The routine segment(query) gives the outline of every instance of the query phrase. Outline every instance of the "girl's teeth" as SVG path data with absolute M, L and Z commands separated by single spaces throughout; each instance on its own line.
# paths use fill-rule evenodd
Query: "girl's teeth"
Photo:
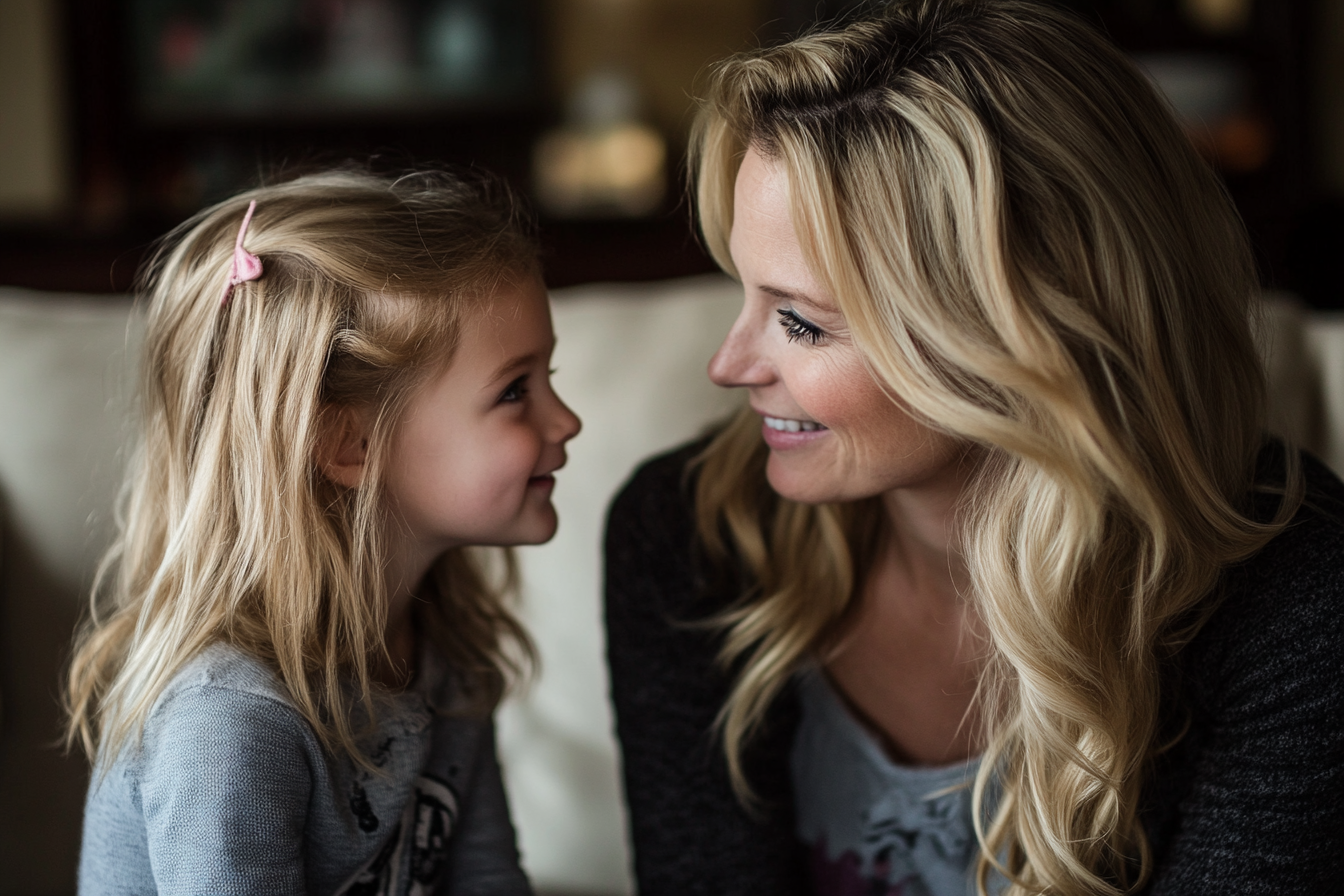
M 764 416 L 764 421 L 768 427 L 777 431 L 796 432 L 809 432 L 827 429 L 824 425 L 811 421 L 802 421 L 794 419 L 787 419 Z

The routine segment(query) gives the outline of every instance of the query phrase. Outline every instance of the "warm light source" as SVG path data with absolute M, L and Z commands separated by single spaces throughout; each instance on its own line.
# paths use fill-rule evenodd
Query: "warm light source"
M 1245 26 L 1249 18 L 1251 4 L 1250 0 L 1183 0 L 1182 5 L 1188 17 L 1207 32 L 1224 33 L 1239 30 Z
M 602 72 L 589 77 L 572 98 L 566 125 L 544 134 L 534 149 L 533 168 L 536 196 L 543 209 L 559 217 L 639 217 L 657 210 L 666 190 L 666 143 L 657 131 L 635 118 L 639 99 L 629 79 L 615 72 Z
M 541 139 L 535 150 L 534 162 L 537 196 L 543 207 L 552 214 L 566 217 L 611 214 L 622 216 L 641 216 L 654 211 L 661 202 L 665 187 L 664 178 L 665 148 L 663 140 L 651 127 L 638 124 L 624 124 L 591 132 L 563 129 L 550 132 Z

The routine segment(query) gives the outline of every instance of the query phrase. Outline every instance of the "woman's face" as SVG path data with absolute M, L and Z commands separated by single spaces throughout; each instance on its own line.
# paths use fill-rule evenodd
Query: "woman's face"
M 886 394 L 865 366 L 837 304 L 808 267 L 791 220 L 785 169 L 752 150 L 747 153 L 736 180 L 730 252 L 745 289 L 744 309 L 709 365 L 709 376 L 719 386 L 747 388 L 752 409 L 762 417 L 762 435 L 770 449 L 766 475 L 772 487 L 785 498 L 806 503 L 850 501 L 903 489 L 942 484 L 956 479 L 961 444 L 919 422 Z

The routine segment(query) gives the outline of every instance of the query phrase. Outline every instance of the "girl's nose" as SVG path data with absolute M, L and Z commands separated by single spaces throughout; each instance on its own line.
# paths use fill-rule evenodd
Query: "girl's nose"
M 765 384 L 772 378 L 769 365 L 762 352 L 761 339 L 762 323 L 747 303 L 741 312 L 721 345 L 709 362 L 708 375 L 712 382 L 722 387 L 730 388 Z
M 556 412 L 553 416 L 550 436 L 555 443 L 563 444 L 578 434 L 582 427 L 582 420 L 556 395 Z

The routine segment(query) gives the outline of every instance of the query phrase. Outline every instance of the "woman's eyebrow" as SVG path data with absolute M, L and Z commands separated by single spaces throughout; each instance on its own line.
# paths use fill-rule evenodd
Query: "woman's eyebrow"
M 769 285 L 761 285 L 756 287 L 762 292 L 780 299 L 793 302 L 794 301 L 805 303 L 819 310 L 833 312 L 837 310 L 832 302 L 820 300 L 808 294 Z
M 778 287 L 767 285 L 762 285 L 757 288 L 763 292 L 781 299 L 790 300 L 801 299 L 807 301 L 811 300 L 804 294 L 783 289 Z

